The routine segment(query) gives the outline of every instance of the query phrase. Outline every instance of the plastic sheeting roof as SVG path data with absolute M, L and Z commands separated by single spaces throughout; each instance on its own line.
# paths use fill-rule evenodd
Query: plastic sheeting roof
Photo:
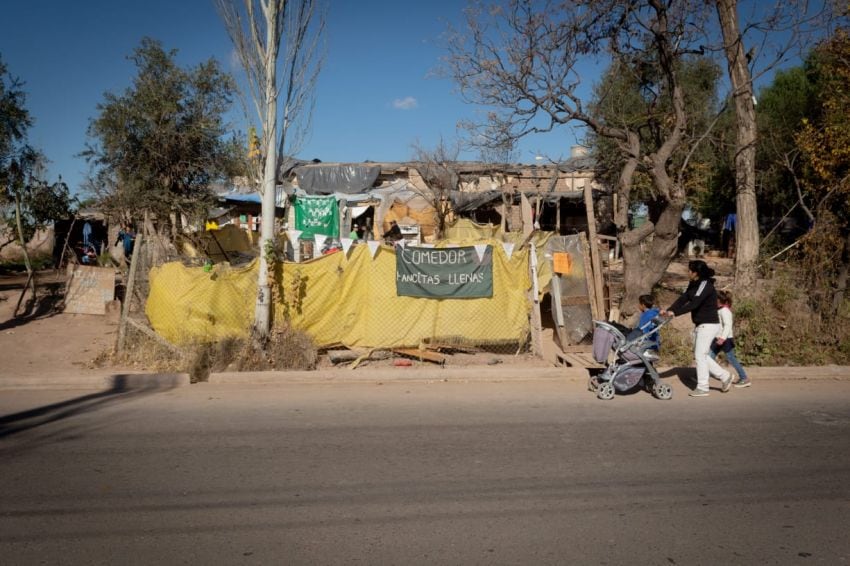
M 314 165 L 297 167 L 293 168 L 298 181 L 299 188 L 309 195 L 327 195 L 336 193 L 355 194 L 368 190 L 373 186 L 381 171 L 380 165 Z

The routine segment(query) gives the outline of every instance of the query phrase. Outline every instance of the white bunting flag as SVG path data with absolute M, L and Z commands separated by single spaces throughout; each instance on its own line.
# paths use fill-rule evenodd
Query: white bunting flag
M 484 253 L 485 253 L 487 248 L 487 244 L 475 244 L 474 247 L 478 256 L 479 262 L 483 261 Z
M 315 234 L 314 237 L 316 245 L 314 256 L 318 256 L 322 251 L 324 244 L 328 237 L 325 235 L 319 234 Z
M 344 253 L 347 257 L 350 247 L 352 246 L 353 240 L 354 239 L 348 238 L 341 238 L 340 241 L 342 245 Z
M 420 247 L 427 248 L 433 248 L 435 247 L 434 244 L 430 243 L 424 243 L 420 244 Z
M 402 240 L 398 240 L 397 245 L 403 248 L 406 248 L 408 244 L 408 241 L 404 239 L 400 239 Z
M 287 230 L 286 232 L 289 242 L 294 246 L 296 245 L 300 236 L 303 231 L 297 230 Z
M 370 240 L 366 242 L 368 247 L 370 251 L 371 256 L 374 260 L 374 258 L 378 249 L 380 245 L 380 241 Z
M 511 260 L 513 249 L 514 251 L 514 243 L 508 242 L 502 242 L 502 245 L 505 252 L 509 260 L 510 258 Z

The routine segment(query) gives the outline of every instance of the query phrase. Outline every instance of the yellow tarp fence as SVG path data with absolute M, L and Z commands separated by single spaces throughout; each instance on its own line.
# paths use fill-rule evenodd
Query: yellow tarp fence
M 493 344 L 524 341 L 528 331 L 530 277 L 528 273 L 528 249 L 515 250 L 509 259 L 498 240 L 452 242 L 459 245 L 486 243 L 493 245 L 493 297 L 473 299 L 429 299 L 395 296 L 396 258 L 393 248 L 381 245 L 373 258 L 366 244 L 352 246 L 347 256 L 340 251 L 305 263 L 286 263 L 279 267 L 275 292 L 275 321 L 289 320 L 292 326 L 308 333 L 319 346 L 342 344 L 349 347 L 415 347 L 428 340 L 449 342 L 458 337 L 466 344 Z M 257 262 L 241 269 L 231 269 L 225 264 L 217 265 L 211 273 L 172 262 L 151 270 L 146 313 L 155 330 L 167 340 L 178 344 L 196 340 L 211 341 L 230 336 L 246 336 L 253 320 L 257 277 Z

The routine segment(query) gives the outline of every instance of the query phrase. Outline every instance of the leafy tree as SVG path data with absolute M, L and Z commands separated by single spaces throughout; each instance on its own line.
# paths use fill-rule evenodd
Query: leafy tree
M 60 181 L 51 185 L 38 178 L 43 171 L 44 156 L 29 145 L 26 140 L 28 128 L 32 125 L 32 119 L 25 105 L 25 93 L 19 80 L 11 76 L 0 58 L 0 211 L 6 234 L 16 234 L 29 276 L 28 283 L 34 301 L 36 296 L 32 265 L 26 247 L 37 229 L 44 227 L 48 222 L 67 217 L 70 213 L 72 202 L 67 186 Z M 12 238 L 0 244 L 0 248 L 15 240 Z
M 848 279 L 850 275 L 850 32 L 846 29 L 839 29 L 834 36 L 817 47 L 809 60 L 811 80 L 817 85 L 816 105 L 813 114 L 802 122 L 802 126 L 795 138 L 805 165 L 804 189 L 813 204 L 814 230 L 807 236 L 804 248 L 804 262 L 816 305 L 825 314 L 837 313 L 846 295 Z
M 759 141 L 756 160 L 759 177 L 759 208 L 768 211 L 774 211 L 774 215 L 784 215 L 798 211 L 809 222 L 815 220 L 802 191 L 803 162 L 795 137 L 805 121 L 816 112 L 816 102 L 817 88 L 803 65 L 786 70 L 777 72 L 771 84 L 759 93 L 758 119 Z
M 710 192 L 706 190 L 715 167 L 715 153 L 709 139 L 704 143 L 697 143 L 707 132 L 713 134 L 719 106 L 716 95 L 720 69 L 714 62 L 705 57 L 688 56 L 678 64 L 678 74 L 684 94 L 684 105 L 688 118 L 684 142 L 671 157 L 671 169 L 681 171 L 681 179 L 690 207 L 703 211 L 708 208 L 703 202 Z M 591 111 L 601 123 L 626 124 L 638 134 L 641 146 L 648 152 L 655 151 L 669 124 L 664 121 L 671 111 L 669 96 L 647 96 L 647 92 L 656 90 L 660 79 L 654 66 L 643 66 L 639 75 L 615 62 L 608 70 L 595 88 Z M 585 142 L 592 150 L 597 166 L 596 177 L 608 186 L 615 186 L 626 160 L 614 141 L 590 131 Z M 648 207 L 650 219 L 658 217 L 666 204 L 655 189 L 652 178 L 645 169 L 638 168 L 634 175 L 631 199 L 634 204 L 643 203 Z
M 74 203 L 67 186 L 61 179 L 51 185 L 44 180 L 45 157 L 26 142 L 27 132 L 32 123 L 32 119 L 25 105 L 26 95 L 19 80 L 11 76 L 0 58 L 0 208 L 7 233 L 17 235 L 7 242 L 0 242 L 0 248 L 17 239 L 20 245 L 31 240 L 36 231 L 43 228 L 52 221 L 67 218 L 70 214 Z
M 32 124 L 32 119 L 24 104 L 26 96 L 18 79 L 10 75 L 4 62 L 0 58 L 0 205 L 3 209 L 5 218 L 10 229 L 8 233 L 13 234 L 17 233 L 16 213 L 16 200 L 19 191 L 24 185 L 29 172 L 39 159 L 38 153 L 26 143 L 27 130 Z M 0 243 L 0 248 L 16 240 L 13 235 L 7 241 Z M 25 234 L 19 232 L 18 237 L 26 241 Z
M 98 105 L 98 116 L 91 120 L 88 130 L 90 142 L 83 154 L 93 168 L 92 189 L 101 196 L 106 207 L 131 216 L 150 213 L 164 226 L 173 218 L 172 233 L 177 234 L 181 227 L 181 215 L 196 219 L 204 215 L 211 201 L 210 184 L 237 170 L 236 143 L 225 141 L 226 126 L 223 117 L 231 104 L 233 85 L 231 77 L 220 69 L 217 62 L 211 59 L 192 68 L 183 69 L 175 63 L 176 50 L 166 51 L 158 41 L 146 37 L 129 58 L 138 70 L 132 85 L 121 94 L 105 93 L 103 102 Z

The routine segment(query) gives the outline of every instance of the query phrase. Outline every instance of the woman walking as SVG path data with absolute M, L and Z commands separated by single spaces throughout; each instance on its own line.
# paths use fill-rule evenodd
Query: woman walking
M 690 312 L 695 328 L 693 333 L 694 341 L 694 354 L 697 376 L 697 388 L 689 394 L 694 397 L 709 396 L 709 375 L 721 381 L 721 392 L 728 392 L 732 384 L 732 375 L 720 366 L 709 356 L 711 347 L 721 330 L 717 306 L 717 293 L 714 286 L 714 272 L 703 260 L 692 260 L 688 265 L 690 283 L 685 291 L 665 312 L 665 316 L 677 316 Z

